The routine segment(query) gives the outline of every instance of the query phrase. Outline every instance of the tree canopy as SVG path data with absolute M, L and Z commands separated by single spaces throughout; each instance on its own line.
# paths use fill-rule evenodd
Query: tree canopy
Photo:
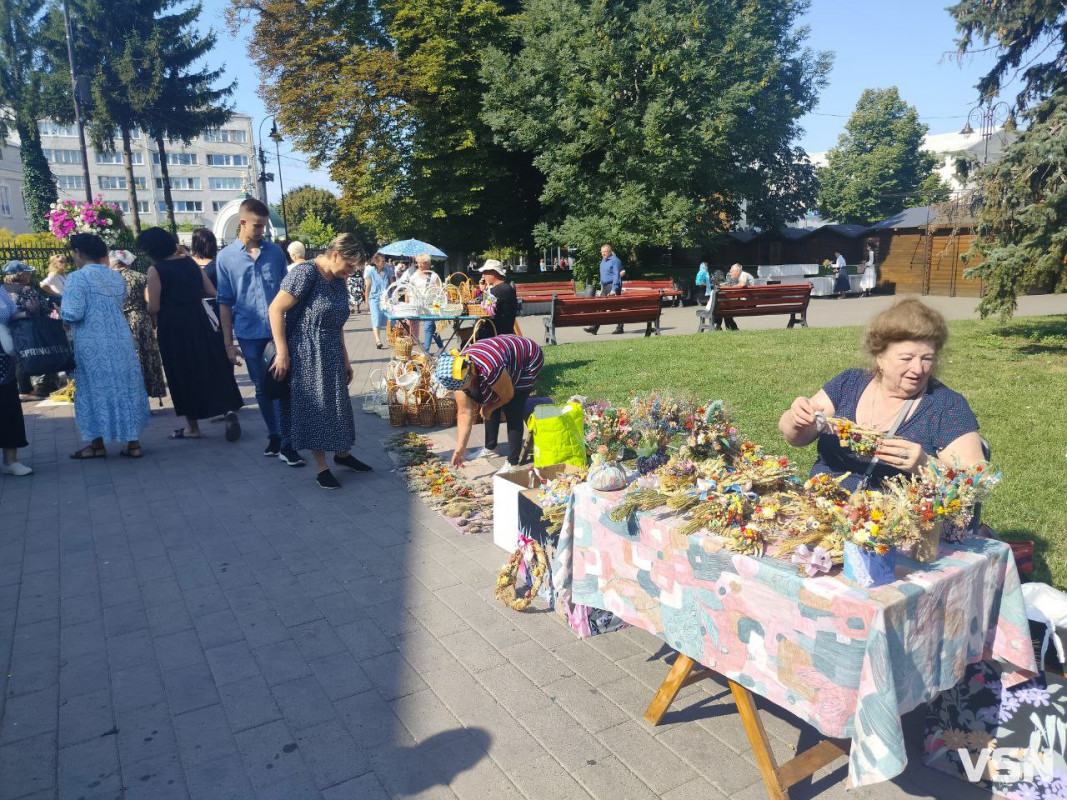
M 1022 82 L 1014 101 L 1021 126 L 1018 137 L 1006 147 L 1000 160 L 978 170 L 973 202 L 978 234 L 968 258 L 982 259 L 969 273 L 983 278 L 985 291 L 979 308 L 983 316 L 996 313 L 1007 316 L 1015 310 L 1017 296 L 1032 289 L 1067 291 L 1067 128 L 1067 6 L 1055 0 L 1028 0 L 1015 3 L 959 3 L 949 9 L 958 23 L 960 53 L 992 45 L 997 57 L 992 69 L 977 83 L 981 98 L 991 102 L 1005 83 L 1019 78 Z
M 841 223 L 872 224 L 912 206 L 948 200 L 949 189 L 934 171 L 939 158 L 920 148 L 929 126 L 920 122 L 916 109 L 902 100 L 896 87 L 864 90 L 835 147 L 827 152 L 828 165 L 818 171 L 819 184 L 818 207 L 824 217 Z
M 728 229 L 745 204 L 749 222 L 769 228 L 796 216 L 814 196 L 813 170 L 791 143 L 799 136 L 798 118 L 813 107 L 831 58 L 802 47 L 807 31 L 794 25 L 807 4 L 796 0 L 626 0 L 526 0 L 510 26 L 511 46 L 491 48 L 485 62 L 486 93 L 483 115 L 502 143 L 512 151 L 533 153 L 533 163 L 545 178 L 541 202 L 546 213 L 536 232 L 540 245 L 577 245 L 580 261 L 596 260 L 601 242 L 609 242 L 625 257 L 646 246 L 704 244 Z
M 479 249 L 533 227 L 533 218 L 522 219 L 530 205 L 522 199 L 525 183 L 514 181 L 514 157 L 493 143 L 490 132 L 478 115 L 483 89 L 479 70 L 481 50 L 502 35 L 509 3 L 468 0 L 233 0 L 230 23 L 238 28 L 251 21 L 250 54 L 265 78 L 263 93 L 280 126 L 311 159 L 312 166 L 326 165 L 342 190 L 342 205 L 386 237 L 419 236 L 447 249 Z
M 15 129 L 20 139 L 20 155 L 23 167 L 23 191 L 30 223 L 34 231 L 48 230 L 46 215 L 58 198 L 56 184 L 41 146 L 37 122 L 45 114 L 50 88 L 56 86 L 48 79 L 53 71 L 42 50 L 40 33 L 43 16 L 44 0 L 0 0 L 0 107 L 10 108 L 10 117 L 0 113 L 0 136 L 5 134 L 8 126 Z

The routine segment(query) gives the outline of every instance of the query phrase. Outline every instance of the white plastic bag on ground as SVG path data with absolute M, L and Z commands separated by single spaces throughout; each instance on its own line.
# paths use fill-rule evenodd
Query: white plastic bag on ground
M 1067 594 L 1044 583 L 1031 582 L 1022 584 L 1022 588 L 1028 619 L 1047 625 L 1041 651 L 1040 669 L 1044 669 L 1045 656 L 1050 642 L 1054 645 L 1057 656 L 1061 664 L 1067 665 L 1063 641 L 1058 629 L 1067 630 Z

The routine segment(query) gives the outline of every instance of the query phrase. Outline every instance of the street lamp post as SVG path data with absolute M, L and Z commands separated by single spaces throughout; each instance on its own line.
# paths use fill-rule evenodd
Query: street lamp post
M 76 64 L 72 41 L 71 24 L 68 0 L 64 0 L 62 8 L 63 12 L 68 59 L 70 70 L 73 97 L 75 121 L 78 132 L 82 162 L 82 168 L 86 202 L 92 203 L 92 190 L 85 136 L 84 123 L 81 113 L 81 103 L 89 98 L 81 96 L 87 85 L 87 81 L 78 79 L 76 75 Z
M 269 136 L 274 142 L 276 147 L 276 156 L 278 172 L 279 186 L 281 197 L 281 212 L 286 233 L 286 237 L 289 237 L 288 225 L 285 207 L 285 197 L 280 158 L 280 142 L 282 138 L 275 121 Z
M 268 204 L 267 187 L 267 183 L 273 181 L 274 177 L 272 173 L 266 172 L 266 157 L 263 145 L 263 126 L 268 119 L 274 120 L 273 115 L 265 117 L 261 122 L 258 130 L 259 138 L 258 159 L 260 163 L 260 171 L 258 177 L 258 181 L 260 195 L 260 199 L 264 204 Z
M 988 163 L 988 156 L 989 142 L 997 126 L 1007 120 L 1012 114 L 1012 109 L 1003 101 L 994 103 L 989 100 L 974 107 L 968 114 L 967 121 L 960 133 L 964 135 L 969 135 L 974 133 L 972 121 L 979 125 L 983 142 L 983 165 Z

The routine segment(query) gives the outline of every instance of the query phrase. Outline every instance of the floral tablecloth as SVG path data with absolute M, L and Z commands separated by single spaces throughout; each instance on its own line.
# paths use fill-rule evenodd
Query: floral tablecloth
M 1002 665 L 1004 685 L 1014 685 L 1037 673 L 1017 570 L 1008 545 L 994 540 L 974 539 L 942 547 L 940 559 L 927 566 L 902 557 L 895 583 L 867 590 L 834 575 L 805 580 L 785 561 L 739 555 L 723 548 L 721 539 L 702 533 L 686 536 L 678 534 L 679 519 L 667 512 L 641 513 L 617 524 L 606 513 L 621 499 L 621 493 L 599 493 L 584 484 L 575 489 L 571 529 L 561 534 L 574 543 L 570 588 L 574 602 L 608 610 L 664 640 L 671 647 L 793 713 L 826 736 L 852 739 L 848 777 L 854 786 L 892 779 L 903 770 L 907 760 L 900 716 L 955 686 L 963 677 L 968 664 L 984 658 Z

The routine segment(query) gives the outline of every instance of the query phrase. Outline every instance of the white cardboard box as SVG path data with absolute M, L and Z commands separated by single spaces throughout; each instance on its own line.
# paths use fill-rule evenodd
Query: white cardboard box
M 493 476 L 493 540 L 495 544 L 508 552 L 514 552 L 518 544 L 519 524 L 519 498 L 521 493 L 527 490 L 540 488 L 541 479 L 550 480 L 565 472 L 577 469 L 570 464 L 558 464 L 539 468 L 536 472 L 532 466 Z

